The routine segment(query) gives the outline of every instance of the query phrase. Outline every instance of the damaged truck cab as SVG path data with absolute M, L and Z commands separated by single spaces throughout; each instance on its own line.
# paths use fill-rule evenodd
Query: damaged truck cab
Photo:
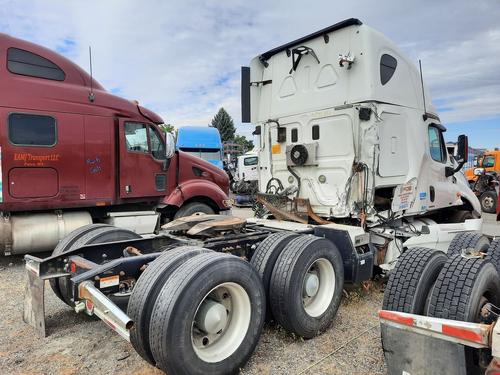
M 445 249 L 452 236 L 446 235 L 453 231 L 479 229 L 481 220 L 466 220 L 480 217 L 480 205 L 455 161 L 448 155 L 443 136 L 446 129 L 441 122 L 414 64 L 386 37 L 355 19 L 349 19 L 259 55 L 252 60 L 249 68 L 242 68 L 242 108 L 243 122 L 253 122 L 260 139 L 259 162 L 259 187 L 261 192 L 275 192 L 307 200 L 314 215 L 343 224 L 358 225 L 371 229 L 372 240 L 379 243 L 379 250 L 389 257 L 379 263 L 389 265 L 400 251 L 387 249 L 387 238 L 396 239 L 399 247 L 439 243 Z M 388 227 L 395 227 L 413 235 L 396 238 L 394 229 Z M 467 138 L 461 135 L 459 142 L 461 150 L 467 150 Z M 463 152 L 461 164 L 466 161 L 467 152 Z

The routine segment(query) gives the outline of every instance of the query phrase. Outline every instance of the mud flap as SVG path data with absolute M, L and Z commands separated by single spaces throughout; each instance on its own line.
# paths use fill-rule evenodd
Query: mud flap
M 27 274 L 25 292 L 24 301 L 23 320 L 34 328 L 38 336 L 42 338 L 46 337 L 45 322 L 44 297 L 44 289 L 45 281 L 38 277 L 35 271 L 27 267 Z
M 400 329 L 381 322 L 381 328 L 382 344 L 387 367 L 387 373 L 390 375 L 421 375 L 444 374 L 467 375 L 466 364 L 465 347 L 462 345 Z

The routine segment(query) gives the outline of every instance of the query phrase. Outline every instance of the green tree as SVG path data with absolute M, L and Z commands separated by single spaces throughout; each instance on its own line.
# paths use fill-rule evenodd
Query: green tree
M 235 132 L 235 128 L 233 120 L 229 114 L 228 114 L 224 108 L 220 108 L 218 112 L 214 117 L 211 122 L 210 126 L 218 129 L 221 136 L 222 141 L 225 142 L 230 141 L 234 139 Z
M 251 140 L 246 139 L 246 137 L 244 136 L 236 135 L 234 139 L 234 143 L 241 145 L 242 152 L 244 153 L 252 150 L 254 146 L 253 141 Z
M 158 126 L 162 129 L 160 130 L 162 130 L 167 133 L 175 133 L 175 127 L 171 124 L 162 124 Z

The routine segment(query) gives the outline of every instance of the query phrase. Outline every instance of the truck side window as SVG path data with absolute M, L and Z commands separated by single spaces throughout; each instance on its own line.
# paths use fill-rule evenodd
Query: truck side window
M 57 140 L 56 131 L 56 119 L 50 116 L 18 113 L 9 114 L 8 123 L 8 133 L 10 142 L 15 145 L 30 146 L 51 146 L 55 145 Z
M 131 151 L 149 153 L 147 130 L 146 125 L 138 123 L 127 122 L 125 125 L 125 134 L 127 150 Z
M 483 160 L 482 166 L 485 168 L 490 168 L 495 166 L 495 157 L 493 156 L 486 156 Z
M 149 125 L 150 138 L 151 148 L 152 154 L 155 159 L 163 160 L 166 159 L 166 155 L 165 144 L 163 140 L 158 132 L 154 127 L 150 126 Z
M 297 128 L 293 128 L 292 130 L 291 128 L 291 141 L 292 143 L 296 143 L 298 140 L 298 130 Z
M 446 154 L 444 142 L 443 137 L 441 131 L 437 127 L 433 126 L 429 126 L 428 131 L 429 144 L 430 150 L 430 154 L 433 160 L 444 163 L 446 160 Z
M 258 164 L 258 157 L 254 156 L 256 157 L 252 157 L 244 158 L 244 166 L 253 166 Z
M 11 73 L 28 76 L 59 81 L 64 81 L 65 77 L 64 71 L 58 66 L 51 61 L 39 55 L 20 49 L 12 47 L 8 49 L 7 56 L 7 68 Z

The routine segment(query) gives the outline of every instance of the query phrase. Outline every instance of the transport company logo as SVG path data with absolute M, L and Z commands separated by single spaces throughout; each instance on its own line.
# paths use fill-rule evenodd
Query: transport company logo
M 45 161 L 58 162 L 59 160 L 60 155 L 58 154 L 38 155 L 34 155 L 30 153 L 14 153 L 14 161 L 35 162 L 43 162 Z
M 25 167 L 43 167 L 45 164 L 45 162 L 59 162 L 60 154 L 36 155 L 29 153 L 14 153 L 14 161 L 23 161 Z

